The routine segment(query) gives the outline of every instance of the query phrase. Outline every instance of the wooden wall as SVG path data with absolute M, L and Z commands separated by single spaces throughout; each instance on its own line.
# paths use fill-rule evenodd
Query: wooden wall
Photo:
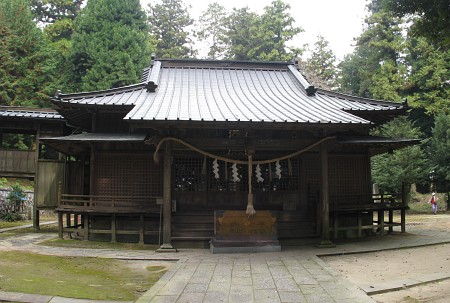
M 36 152 L 34 151 L 16 150 L 4 149 L 0 149 L 0 176 L 9 177 L 34 177 L 36 166 L 35 162 Z
M 59 182 L 63 183 L 64 171 L 64 161 L 56 160 L 38 160 L 38 174 L 37 182 L 35 185 L 35 189 L 36 195 L 35 202 L 38 208 L 56 208 L 57 204 L 57 200 L 58 186 Z

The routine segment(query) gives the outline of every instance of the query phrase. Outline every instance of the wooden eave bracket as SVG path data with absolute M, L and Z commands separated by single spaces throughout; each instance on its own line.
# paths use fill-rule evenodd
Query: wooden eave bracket
M 288 65 L 289 70 L 298 81 L 299 82 L 301 87 L 307 95 L 308 96 L 314 96 L 317 90 L 314 86 L 309 84 L 307 80 L 305 79 L 294 65 Z
M 157 87 L 158 87 L 160 77 L 161 67 L 161 61 L 155 61 L 148 76 L 146 87 L 147 87 L 147 92 L 155 92 Z

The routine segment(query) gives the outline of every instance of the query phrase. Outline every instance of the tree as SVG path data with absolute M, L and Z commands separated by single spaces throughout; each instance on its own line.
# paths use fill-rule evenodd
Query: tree
M 301 49 L 288 47 L 287 43 L 292 40 L 295 36 L 303 31 L 300 27 L 294 27 L 295 19 L 289 14 L 290 6 L 280 0 L 276 0 L 264 8 L 264 12 L 260 17 L 257 13 L 250 12 L 248 7 L 233 10 L 228 19 L 228 36 L 230 43 L 230 47 L 227 55 L 228 59 L 241 60 L 280 61 L 291 61 L 302 53 Z
M 379 185 L 383 190 L 396 192 L 400 189 L 403 183 L 409 184 L 418 183 L 424 183 L 428 174 L 428 164 L 425 155 L 420 146 L 411 146 L 393 152 L 392 154 L 383 154 L 372 157 L 372 176 L 373 182 Z M 405 117 L 400 117 L 388 123 L 373 131 L 372 135 L 379 135 L 394 138 L 400 138 L 419 139 L 422 135 L 418 128 L 415 128 L 410 120 Z
M 101 90 L 133 84 L 140 80 L 142 70 L 150 63 L 151 47 L 145 13 L 142 9 L 138 0 L 90 0 L 76 20 L 76 31 L 73 36 L 73 45 L 70 58 L 73 65 L 73 81 L 77 90 Z
M 410 32 L 416 37 L 423 36 L 430 42 L 436 46 L 440 46 L 443 51 L 449 50 L 450 42 L 450 10 L 448 0 L 382 0 L 382 3 L 385 10 L 393 12 L 399 17 L 412 16 L 413 23 Z
M 226 53 L 226 58 L 234 60 L 244 60 L 257 59 L 255 58 L 250 58 L 249 55 L 250 50 L 254 47 L 255 42 L 254 39 L 258 30 L 258 20 L 259 16 L 255 13 L 250 11 L 249 7 L 245 7 L 238 9 L 234 8 L 227 21 L 227 36 L 230 44 L 227 52 Z
M 306 61 L 303 65 L 304 67 L 304 71 L 309 81 L 315 85 L 324 89 L 332 89 L 336 88 L 336 76 L 337 72 L 336 67 L 336 57 L 331 49 L 327 40 L 322 36 L 318 34 L 317 39 L 314 45 L 311 55 Z
M 75 91 L 76 87 L 72 81 L 72 69 L 66 68 L 71 65 L 70 58 L 70 54 L 72 46 L 72 35 L 75 29 L 75 19 L 79 14 L 83 4 L 87 0 L 30 0 L 30 6 L 32 11 L 39 26 L 43 27 L 44 32 L 50 44 L 50 47 L 55 50 L 55 59 L 57 63 L 56 68 L 58 76 L 54 85 L 59 89 L 65 91 Z
M 149 5 L 149 14 L 148 19 L 150 27 L 150 33 L 156 42 L 156 56 L 159 58 L 188 58 L 194 56 L 195 53 L 190 46 L 191 42 L 187 28 L 193 24 L 193 20 L 190 17 L 186 7 L 183 4 L 181 0 L 161 0 L 161 4 Z
M 208 58 L 213 59 L 224 58 L 227 47 L 229 45 L 228 38 L 226 35 L 227 31 L 226 24 L 227 12 L 226 14 L 225 8 L 216 2 L 208 4 L 207 10 L 203 12 L 199 19 L 199 29 L 196 34 L 200 41 L 208 41 L 209 47 Z
M 290 41 L 299 33 L 303 32 L 302 28 L 293 26 L 295 21 L 289 12 L 291 6 L 280 0 L 274 0 L 270 5 L 265 7 L 263 15 L 261 17 L 261 23 L 257 38 L 260 42 L 255 49 L 250 52 L 249 56 L 265 61 L 291 61 L 303 52 L 298 48 L 289 48 L 286 43 Z
M 423 37 L 414 38 L 409 36 L 406 60 L 410 74 L 408 78 L 408 83 L 403 92 L 413 106 L 424 108 L 428 114 L 437 114 L 441 113 L 450 114 L 450 50 L 446 51 L 441 51 L 431 44 Z
M 371 14 L 365 19 L 366 27 L 362 34 L 356 40 L 357 44 L 354 54 L 345 57 L 343 61 L 340 65 L 341 73 L 339 79 L 341 91 L 365 97 L 400 101 L 401 99 L 399 92 L 405 82 L 406 69 L 403 63 L 401 55 L 404 51 L 405 46 L 402 34 L 402 20 L 394 16 L 389 12 L 382 10 L 377 0 L 368 5 Z
M 80 11 L 83 4 L 87 0 L 30 0 L 30 6 L 35 18 L 38 23 L 49 24 L 53 24 L 59 20 L 70 19 L 74 19 Z
M 436 174 L 436 178 L 441 181 L 446 181 L 447 185 L 450 185 L 450 115 L 446 115 L 441 113 L 442 114 L 437 115 L 435 121 L 435 125 L 432 130 L 432 136 L 429 143 L 429 147 L 428 151 L 431 163 L 434 170 Z
M 54 52 L 49 46 L 42 32 L 33 21 L 33 17 L 28 5 L 28 0 L 5 0 L 0 2 L 0 105 L 7 105 L 41 107 L 48 106 L 49 96 L 54 94 L 56 90 L 53 84 L 55 75 L 55 67 Z

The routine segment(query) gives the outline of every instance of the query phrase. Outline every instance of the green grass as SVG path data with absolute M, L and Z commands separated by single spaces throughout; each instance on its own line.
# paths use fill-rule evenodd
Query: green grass
M 66 257 L 49 256 L 15 251 L 0 252 L 0 287 L 2 291 L 6 291 L 27 293 L 96 300 L 136 300 L 142 293 L 150 288 L 164 273 L 167 269 L 161 266 L 142 268 L 127 266 L 130 261 L 96 258 Z
M 8 222 L 0 220 L 0 229 L 14 227 L 21 226 L 29 224 L 32 224 L 32 221 L 25 220 L 10 222 Z

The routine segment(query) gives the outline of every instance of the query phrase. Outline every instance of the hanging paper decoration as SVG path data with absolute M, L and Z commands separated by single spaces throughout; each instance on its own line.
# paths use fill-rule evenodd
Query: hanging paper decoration
M 279 161 L 277 161 L 275 166 L 276 170 L 275 168 L 275 173 L 279 180 L 280 178 L 281 180 L 281 167 Z
M 213 164 L 213 172 L 216 179 L 219 179 L 219 166 L 217 160 L 218 159 L 214 159 Z
M 258 164 L 256 167 L 255 171 L 256 175 L 257 182 L 264 182 L 264 179 L 262 177 L 260 165 Z
M 238 170 L 236 164 L 237 163 L 233 163 L 232 168 L 232 180 L 235 182 L 240 182 L 240 179 L 238 175 Z

